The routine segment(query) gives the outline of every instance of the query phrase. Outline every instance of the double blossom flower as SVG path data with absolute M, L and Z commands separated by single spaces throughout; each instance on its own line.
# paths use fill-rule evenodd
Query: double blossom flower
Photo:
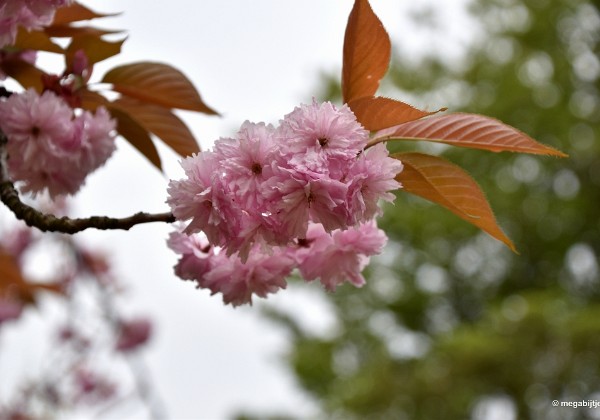
M 358 287 L 365 283 L 361 273 L 370 256 L 380 252 L 387 239 L 384 233 L 375 226 L 374 218 L 381 213 L 378 201 L 394 201 L 391 191 L 401 187 L 394 177 L 402 170 L 402 164 L 389 156 L 384 144 L 380 144 L 367 149 L 368 135 L 347 105 L 339 108 L 328 102 L 320 104 L 314 103 L 298 107 L 284 118 L 278 127 L 245 122 L 235 138 L 221 138 L 216 141 L 213 150 L 191 156 L 181 162 L 187 178 L 169 183 L 167 203 L 178 220 L 190 222 L 181 231 L 172 234 L 169 244 L 181 257 L 175 269 L 180 278 L 196 281 L 199 287 L 222 293 L 225 302 L 235 305 L 251 303 L 253 294 L 263 297 L 286 286 L 285 278 L 295 267 L 306 280 L 319 280 L 329 291 L 347 280 Z
M 115 150 L 116 124 L 104 107 L 99 107 L 94 114 L 87 111 L 82 111 L 76 115 L 63 99 L 49 90 L 39 96 L 32 88 L 22 93 L 11 95 L 7 100 L 0 102 L 0 128 L 7 138 L 8 168 L 12 180 L 20 182 L 22 191 L 36 193 L 47 190 L 51 197 L 76 193 L 83 184 L 87 175 L 105 163 Z

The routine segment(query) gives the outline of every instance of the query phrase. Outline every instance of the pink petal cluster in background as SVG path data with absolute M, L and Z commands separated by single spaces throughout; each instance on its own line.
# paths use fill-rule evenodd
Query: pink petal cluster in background
M 366 149 L 368 134 L 347 106 L 337 107 L 329 102 L 313 104 L 299 106 L 276 126 L 245 122 L 235 138 L 221 138 L 216 141 L 213 150 L 191 156 L 181 161 L 186 178 L 169 182 L 167 203 L 178 220 L 189 222 L 182 232 L 174 233 L 169 241 L 169 246 L 182 256 L 175 269 L 180 277 L 197 282 L 200 287 L 223 293 L 225 303 L 236 305 L 251 302 L 252 293 L 261 297 L 285 287 L 285 278 L 296 267 L 306 280 L 320 280 L 327 289 L 332 290 L 347 279 L 358 287 L 365 282 L 360 273 L 365 266 L 369 256 L 380 252 L 387 238 L 375 225 L 373 218 L 380 214 L 379 200 L 392 201 L 395 196 L 389 192 L 400 187 L 395 177 L 402 169 L 402 164 L 389 156 L 384 144 Z
M 137 349 L 149 340 L 152 332 L 152 325 L 151 321 L 145 318 L 134 319 L 120 322 L 119 335 L 116 344 L 116 349 L 123 352 L 129 352 Z
M 105 163 L 115 149 L 115 122 L 104 107 L 99 107 L 94 114 L 84 111 L 76 115 L 63 99 L 52 92 L 46 91 L 41 96 L 31 89 L 23 93 L 12 95 L 0 104 L 0 128 L 7 137 L 8 167 L 12 181 L 22 181 L 21 189 L 25 192 L 37 193 L 47 189 L 51 197 L 76 193 L 83 184 L 87 175 Z
M 0 3 L 0 48 L 14 43 L 17 35 L 18 27 L 22 27 L 28 30 L 35 29 L 39 29 L 51 23 L 57 8 L 70 5 L 73 0 L 5 0 Z
M 10 299 L 0 296 L 0 325 L 5 322 L 18 319 L 23 311 L 23 304 L 14 300 Z

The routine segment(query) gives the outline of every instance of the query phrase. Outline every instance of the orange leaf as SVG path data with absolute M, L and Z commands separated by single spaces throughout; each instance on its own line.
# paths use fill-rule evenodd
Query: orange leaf
M 88 8 L 78 3 L 74 3 L 70 6 L 64 7 L 59 8 L 56 12 L 53 21 L 52 26 L 57 25 L 62 25 L 78 21 L 89 20 L 91 19 L 119 15 L 117 14 L 102 14 L 95 12 Z
M 25 304 L 34 304 L 36 295 L 40 291 L 49 291 L 62 294 L 63 292 L 62 287 L 57 284 L 49 284 L 29 283 L 24 277 L 19 266 L 13 256 L 0 249 L 0 297 L 7 296 Z
M 0 63 L 0 67 L 6 74 L 14 79 L 26 89 L 29 88 L 34 88 L 39 93 L 41 93 L 43 89 L 42 77 L 46 73 L 33 65 L 21 60 L 15 59 L 7 59 L 9 60 L 4 60 Z
M 0 294 L 9 291 L 8 289 L 14 287 L 18 287 L 25 283 L 19 267 L 12 256 L 6 253 L 0 248 Z
M 145 129 L 159 137 L 180 156 L 184 157 L 200 151 L 198 144 L 190 131 L 183 121 L 173 114 L 170 109 L 157 105 L 149 104 L 133 99 L 123 97 L 117 101 L 113 102 L 113 106 L 117 107 L 125 112 Z
M 495 119 L 475 114 L 456 113 L 436 116 L 406 123 L 378 132 L 371 141 L 371 144 L 388 140 L 422 140 L 443 143 L 451 145 L 486 150 L 495 152 L 508 151 L 566 157 L 567 155 L 555 149 L 537 142 L 520 131 Z
M 516 249 L 512 242 L 499 227 L 489 204 L 480 188 L 473 178 L 458 166 L 439 157 L 418 153 L 398 153 L 391 156 L 403 162 L 404 169 L 397 175 L 396 179 L 401 182 L 404 190 L 441 205 L 468 222 L 476 226 L 507 245 L 515 253 Z
M 160 170 L 162 170 L 161 161 L 157 150 L 146 129 L 139 124 L 126 112 L 116 107 L 110 106 L 108 109 L 113 117 L 117 120 L 117 132 L 139 151 L 155 166 Z
M 140 62 L 114 68 L 105 75 L 102 82 L 113 84 L 113 90 L 136 99 L 170 108 L 178 108 L 210 114 L 218 114 L 213 110 L 205 105 L 196 89 L 186 76 L 178 70 L 166 64 L 151 62 Z
M 348 105 L 356 116 L 358 121 L 367 129 L 371 131 L 380 130 L 425 117 L 436 112 L 422 111 L 403 102 L 383 97 L 374 97 L 370 96 L 357 99 L 350 101 Z
M 97 36 L 91 35 L 74 37 L 67 50 L 67 62 L 70 64 L 75 53 L 79 50 L 83 50 L 87 56 L 89 65 L 91 65 L 116 55 L 120 53 L 121 47 L 125 40 L 113 42 L 106 41 Z
M 124 32 L 119 30 L 109 30 L 97 28 L 86 26 L 80 26 L 58 25 L 54 25 L 45 29 L 45 33 L 52 37 L 62 38 L 63 37 L 73 37 L 87 35 L 101 36 L 110 34 L 114 34 Z
M 386 72 L 389 64 L 391 52 L 391 45 L 389 37 L 382 23 L 372 10 L 368 0 L 356 0 L 349 16 L 345 34 L 343 52 L 342 85 L 343 103 L 348 103 L 352 100 L 367 96 L 373 96 L 379 86 L 379 82 Z
M 103 96 L 96 92 L 88 90 L 87 88 L 82 88 L 76 91 L 77 96 L 81 99 L 81 108 L 91 111 L 95 111 L 98 107 L 102 105 L 106 107 L 110 105 L 109 101 Z
M 53 43 L 49 37 L 45 32 L 37 31 L 28 31 L 20 27 L 14 46 L 21 49 L 30 49 L 38 51 L 46 51 L 60 54 L 64 50 L 58 45 Z

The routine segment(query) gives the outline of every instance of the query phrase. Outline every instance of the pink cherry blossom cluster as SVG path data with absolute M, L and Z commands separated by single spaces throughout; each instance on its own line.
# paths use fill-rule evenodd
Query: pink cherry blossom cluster
M 185 229 L 171 238 L 170 246 L 182 256 L 175 270 L 181 278 L 198 280 L 198 285 L 223 294 L 225 302 L 237 305 L 250 302 L 252 293 L 262 297 L 285 286 L 285 278 L 296 266 L 306 280 L 319 279 L 330 291 L 347 278 L 357 286 L 365 282 L 360 273 L 368 256 L 378 253 L 387 238 L 371 221 L 380 213 L 379 200 L 393 201 L 394 196 L 390 191 L 401 187 L 394 177 L 402 170 L 402 164 L 389 156 L 384 144 L 367 148 L 368 134 L 347 106 L 338 107 L 328 102 L 320 104 L 314 101 L 309 105 L 302 105 L 284 117 L 279 126 L 244 122 L 236 138 L 221 138 L 216 141 L 213 150 L 188 157 L 181 162 L 187 178 L 169 183 L 167 202 L 176 218 L 182 221 L 191 220 Z M 206 239 L 185 235 L 204 234 Z
M 76 193 L 83 184 L 87 175 L 105 163 L 115 149 L 115 122 L 104 107 L 99 107 L 94 114 L 88 111 L 74 112 L 61 97 L 48 90 L 41 95 L 31 89 L 19 94 L 14 94 L 0 103 L 0 129 L 7 136 L 8 168 L 12 179 L 23 183 L 21 189 L 25 192 L 37 193 L 46 189 L 53 198 L 59 195 Z
M 16 38 L 18 27 L 22 27 L 28 30 L 35 29 L 39 29 L 51 23 L 57 8 L 69 5 L 74 1 L 71 0 L 3 0 L 0 4 L 0 48 L 14 43 Z
M 228 255 L 221 249 L 210 244 L 203 233 L 188 235 L 181 232 L 172 232 L 168 241 L 168 246 L 181 256 L 175 267 L 175 273 L 182 279 L 195 281 L 199 288 L 209 289 L 213 294 L 222 293 L 224 303 L 236 306 L 252 302 L 252 296 L 256 295 L 263 298 L 270 294 L 286 288 L 286 278 L 296 267 L 304 279 L 308 281 L 319 280 L 327 290 L 334 291 L 337 286 L 347 281 L 358 287 L 364 284 L 365 280 L 361 273 L 368 263 L 370 256 L 380 253 L 387 240 L 385 233 L 377 227 L 373 220 L 345 230 L 336 230 L 331 233 L 326 232 L 321 224 L 311 222 L 305 237 L 287 246 L 277 246 L 266 249 L 258 244 L 254 244 L 246 261 L 242 261 L 238 254 Z

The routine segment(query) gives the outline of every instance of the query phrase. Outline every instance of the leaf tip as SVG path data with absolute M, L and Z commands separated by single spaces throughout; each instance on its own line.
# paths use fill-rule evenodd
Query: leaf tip
M 557 149 L 556 150 L 556 156 L 560 158 L 568 158 L 571 157 L 567 154 Z

